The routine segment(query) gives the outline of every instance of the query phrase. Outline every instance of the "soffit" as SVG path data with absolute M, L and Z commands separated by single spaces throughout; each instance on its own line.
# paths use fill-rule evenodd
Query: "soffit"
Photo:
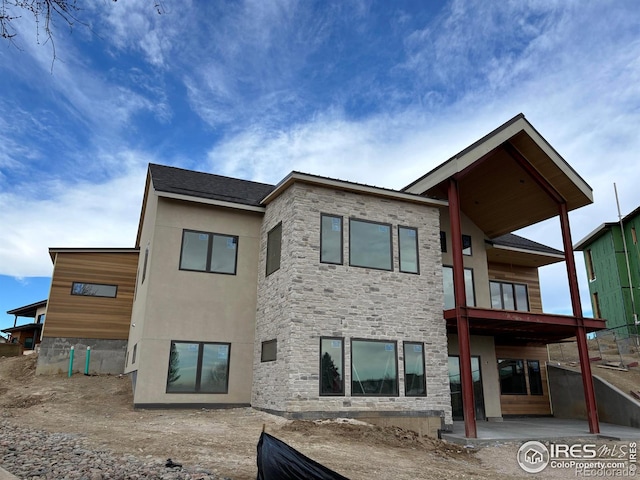
M 559 211 L 556 203 L 534 178 L 517 160 L 518 155 L 535 170 L 566 202 L 569 211 L 593 202 L 592 189 L 523 117 L 519 115 L 455 156 L 406 188 L 406 191 L 446 200 L 449 178 L 457 178 L 461 209 L 490 239 L 559 215 Z

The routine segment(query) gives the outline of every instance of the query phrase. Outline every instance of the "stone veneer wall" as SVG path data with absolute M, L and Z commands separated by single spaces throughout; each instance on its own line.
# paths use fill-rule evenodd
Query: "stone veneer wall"
M 391 414 L 410 414 L 439 415 L 447 425 L 452 423 L 449 386 L 446 326 L 442 314 L 443 301 L 438 208 L 303 184 L 295 184 L 267 206 L 261 236 L 252 403 L 254 407 L 297 416 L 323 412 L 327 416 L 363 414 L 367 412 L 387 412 Z M 399 386 L 399 397 L 351 397 L 350 340 L 353 338 L 397 341 Z M 349 266 L 349 217 L 393 224 L 393 272 Z M 321 336 L 343 337 L 345 350 L 345 396 L 319 396 L 319 345 Z M 404 397 L 403 341 L 425 342 L 427 397 Z M 320 213 L 343 216 L 344 265 L 320 264 Z M 397 225 L 418 227 L 420 276 L 399 272 Z M 265 278 L 267 232 L 282 221 L 282 252 L 280 269 Z M 261 363 L 261 342 L 275 338 L 278 342 L 277 361 Z

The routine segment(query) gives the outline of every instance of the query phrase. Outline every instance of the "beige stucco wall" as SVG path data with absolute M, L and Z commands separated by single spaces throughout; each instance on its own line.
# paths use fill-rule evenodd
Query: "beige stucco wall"
M 481 373 L 484 397 L 485 413 L 486 419 L 497 419 L 502 418 L 500 399 L 500 389 L 494 341 L 493 337 L 472 335 L 470 338 L 471 350 L 471 356 L 480 356 Z M 458 342 L 458 336 L 451 333 L 448 337 L 448 350 L 450 355 L 459 355 Z
M 464 267 L 473 269 L 474 288 L 475 294 L 476 306 L 482 308 L 491 308 L 491 302 L 489 288 L 489 281 L 486 252 L 485 235 L 468 217 L 462 214 L 461 224 L 462 228 L 462 235 L 471 235 L 472 247 L 472 256 L 463 255 Z M 446 232 L 447 242 L 447 252 L 442 253 L 442 264 L 448 266 L 453 266 L 451 235 L 449 213 L 447 208 L 440 208 L 440 222 L 441 230 Z
M 157 203 L 151 250 L 148 266 L 146 291 L 139 288 L 136 301 L 144 302 L 144 306 L 134 312 L 135 330 L 139 332 L 137 352 L 137 379 L 134 400 L 135 405 L 174 403 L 209 404 L 248 404 L 250 400 L 255 319 L 259 236 L 262 214 L 161 198 Z M 229 389 L 227 394 L 165 394 L 170 346 L 171 340 L 206 342 L 231 342 L 229 370 Z M 183 228 L 239 236 L 236 276 L 179 270 Z M 141 244 L 141 262 L 144 256 Z

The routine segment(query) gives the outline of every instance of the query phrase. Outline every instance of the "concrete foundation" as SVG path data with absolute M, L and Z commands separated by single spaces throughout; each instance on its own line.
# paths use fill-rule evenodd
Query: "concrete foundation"
M 125 360 L 127 344 L 127 340 L 113 340 L 78 338 L 53 338 L 45 337 L 40 345 L 36 375 L 43 375 L 68 373 L 71 346 L 75 347 L 74 360 L 72 369 L 73 373 L 85 373 L 87 347 L 91 348 L 89 369 L 88 374 L 120 374 L 124 372 Z

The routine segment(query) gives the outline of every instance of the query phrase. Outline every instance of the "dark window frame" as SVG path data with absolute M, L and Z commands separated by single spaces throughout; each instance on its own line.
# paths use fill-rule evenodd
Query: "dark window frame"
M 182 234 L 182 240 L 179 261 L 179 270 L 185 271 L 223 275 L 237 275 L 237 270 L 239 246 L 239 236 L 237 235 L 226 234 L 217 232 L 211 232 L 188 229 L 183 229 Z M 204 270 L 197 269 L 183 268 L 182 263 L 185 240 L 185 232 L 203 235 L 207 235 L 207 252 Z M 216 271 L 211 269 L 212 260 L 214 255 L 214 237 L 220 237 L 233 238 L 235 242 L 235 255 L 233 272 Z
M 350 341 L 351 376 L 351 397 L 399 397 L 399 372 L 398 349 L 397 340 L 372 339 L 364 338 L 351 338 Z M 353 385 L 355 376 L 353 371 L 354 365 L 354 358 L 353 343 L 355 342 L 361 342 L 393 344 L 394 348 L 395 371 L 396 375 L 395 380 L 395 393 L 391 394 L 385 393 L 378 394 L 354 393 Z
M 393 252 L 393 225 L 389 223 L 381 222 L 353 217 L 349 217 L 349 266 L 360 268 L 365 268 L 382 271 L 394 271 Z M 353 248 L 352 235 L 352 222 L 368 223 L 373 225 L 384 226 L 388 227 L 389 231 L 389 260 L 390 268 L 382 268 L 365 265 L 361 265 L 353 264 L 352 259 Z
M 526 364 L 523 359 L 515 358 L 497 358 L 498 366 L 498 372 L 500 388 L 500 395 L 510 395 L 519 396 L 528 395 L 528 384 L 527 379 Z M 502 367 L 500 366 L 501 362 L 515 362 L 520 362 L 521 366 L 522 385 L 524 388 L 524 392 L 519 392 L 511 391 L 505 392 L 503 387 L 502 376 L 500 375 L 500 371 Z M 517 368 L 517 363 L 516 364 L 515 368 Z
M 542 367 L 540 361 L 536 360 L 526 359 L 525 362 L 527 371 L 528 389 L 529 395 L 536 396 L 544 396 L 544 388 L 542 380 Z M 532 370 L 531 363 L 537 363 L 537 372 L 535 372 L 537 377 L 536 385 L 539 385 L 539 390 L 534 393 L 532 385 L 533 385 L 532 378 Z
M 165 394 L 179 394 L 220 395 L 225 395 L 229 393 L 229 378 L 231 358 L 231 342 L 208 342 L 181 340 L 170 340 L 170 348 L 175 344 L 198 344 L 198 352 L 195 379 L 195 391 L 168 391 L 168 383 L 169 364 L 167 370 L 167 380 L 165 383 Z M 227 345 L 226 374 L 225 390 L 221 392 L 215 392 L 201 391 L 202 364 L 204 353 L 204 345 Z
M 440 231 L 440 243 L 441 253 L 446 253 L 447 251 L 447 235 L 445 231 Z
M 531 308 L 529 296 L 529 285 L 525 283 L 507 282 L 499 280 L 490 280 L 489 283 L 490 290 L 489 291 L 491 297 L 491 285 L 496 284 L 500 286 L 500 298 L 501 306 L 500 310 L 507 310 L 505 307 L 505 301 L 504 290 L 505 286 L 511 287 L 511 291 L 514 303 L 514 309 L 508 311 L 515 311 L 530 312 Z M 526 309 L 520 309 L 516 291 L 516 286 L 520 286 L 525 288 L 526 298 Z M 492 309 L 499 309 L 494 307 L 492 301 Z
M 462 272 L 466 272 L 469 271 L 471 274 L 471 287 L 470 291 L 471 293 L 473 302 L 469 302 L 469 290 L 466 284 L 466 276 L 465 279 L 465 294 L 467 302 L 467 307 L 475 307 L 477 304 L 477 300 L 475 290 L 475 280 L 474 269 L 469 267 L 464 267 Z M 443 264 L 443 279 L 444 277 L 444 269 L 446 268 L 451 269 L 453 279 L 453 266 L 449 265 Z M 451 308 L 455 308 L 455 290 L 453 290 L 453 294 L 454 304 Z M 455 285 L 454 283 L 453 289 L 455 289 Z M 463 277 L 465 274 L 463 273 Z M 471 305 L 468 303 L 472 303 Z
M 343 337 L 322 336 L 319 340 L 319 396 L 345 396 L 345 341 Z M 323 353 L 322 344 L 323 340 L 337 341 L 337 340 L 341 342 L 341 359 L 342 365 L 341 386 L 341 392 L 337 393 L 333 392 L 323 392 L 322 375 L 322 363 Z
M 117 298 L 118 289 L 118 285 L 108 284 L 101 284 L 89 282 L 76 282 L 72 282 L 70 294 L 74 296 L 92 297 L 103 298 Z M 81 293 L 75 293 L 74 290 L 76 285 L 91 285 L 109 287 L 114 287 L 115 291 L 113 295 L 93 295 Z
M 267 243 L 265 263 L 265 276 L 269 276 L 281 268 L 282 244 L 282 221 L 279 221 L 267 234 Z M 272 239 L 276 239 L 275 235 L 277 232 L 279 240 L 278 242 L 277 266 L 275 263 L 276 258 L 275 254 L 270 256 L 270 250 L 273 254 L 273 250 L 275 247 L 275 243 L 272 243 Z
M 136 363 L 137 348 L 137 344 L 138 343 L 134 344 L 132 356 L 132 365 Z
M 277 338 L 261 342 L 261 363 L 273 362 L 277 361 Z M 275 345 L 274 354 L 268 357 L 265 355 L 265 346 L 269 346 L 273 344 Z
M 145 284 L 144 283 L 146 276 L 148 260 L 149 252 L 149 245 L 147 245 L 145 249 L 145 254 L 144 258 L 142 275 L 141 284 Z M 184 235 L 183 237 L 183 242 L 184 240 Z M 181 256 L 182 254 L 182 249 L 181 251 Z
M 401 225 L 397 225 L 398 243 L 398 259 L 399 263 L 398 266 L 399 272 L 417 275 L 420 275 L 420 263 L 419 254 L 420 250 L 419 245 L 418 227 L 413 227 Z M 402 244 L 400 236 L 401 229 L 409 231 L 413 231 L 415 234 L 415 244 L 416 266 L 416 271 L 404 270 L 402 268 Z
M 404 383 L 405 397 L 427 397 L 426 371 L 425 346 L 423 342 L 403 341 L 403 353 Z M 421 363 L 423 371 L 422 385 L 424 393 L 418 394 L 413 393 L 413 394 L 408 393 L 407 366 L 407 346 L 415 346 L 420 344 L 421 348 L 421 352 L 422 361 Z
M 321 213 L 320 216 L 320 263 L 338 265 L 344 265 L 344 217 L 340 215 L 336 215 L 328 213 Z M 336 218 L 340 220 L 340 263 L 328 261 L 322 259 L 323 245 L 323 217 L 332 218 Z
M 472 245 L 472 239 L 471 235 L 463 234 L 461 236 L 461 241 L 462 251 L 463 255 L 468 256 L 472 256 L 473 252 Z M 468 238 L 468 246 L 465 247 L 465 240 L 467 240 Z

